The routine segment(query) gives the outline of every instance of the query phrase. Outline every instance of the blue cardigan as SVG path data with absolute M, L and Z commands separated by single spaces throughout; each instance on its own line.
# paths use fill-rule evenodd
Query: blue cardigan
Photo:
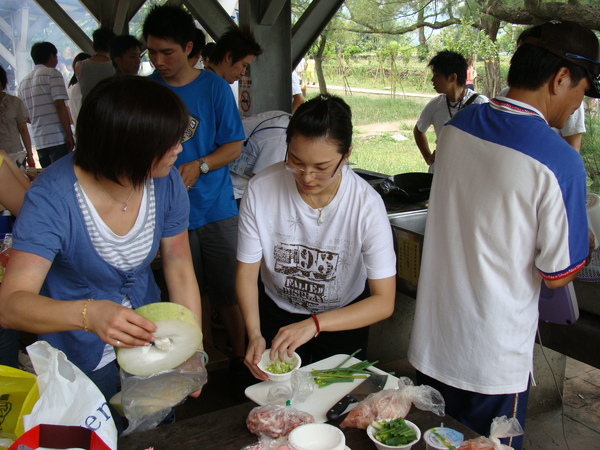
M 152 249 L 142 264 L 134 270 L 124 271 L 117 269 L 102 259 L 93 246 L 77 201 L 74 185 L 77 181 L 73 167 L 73 154 L 69 154 L 47 168 L 40 174 L 26 194 L 23 206 L 14 227 L 13 248 L 40 256 L 49 260 L 52 264 L 41 290 L 41 295 L 60 300 L 107 299 L 120 304 L 127 295 L 135 309 L 146 304 L 160 301 L 160 291 L 154 279 L 150 266 L 157 252 L 161 238 L 176 236 L 188 228 L 189 206 L 188 196 L 180 176 L 174 167 L 167 177 L 155 178 L 156 222 Z M 65 353 L 69 359 L 84 372 L 92 372 L 101 359 L 105 343 L 95 334 L 79 330 L 39 335 L 39 337 Z

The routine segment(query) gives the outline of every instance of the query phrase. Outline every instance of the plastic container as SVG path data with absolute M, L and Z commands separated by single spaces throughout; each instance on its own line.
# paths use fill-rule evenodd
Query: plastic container
M 375 445 L 379 450 L 408 450 L 420 440 L 421 436 L 421 432 L 419 428 L 413 423 L 405 419 L 406 426 L 407 425 L 415 432 L 416 436 L 416 440 L 408 444 L 400 446 L 390 446 L 378 441 L 373 434 L 377 431 L 371 424 L 367 428 L 367 433 L 369 437 Z M 393 419 L 383 419 L 386 420 L 395 420 Z
M 345 435 L 340 429 L 330 424 L 316 423 L 312 423 L 299 426 L 290 432 L 288 439 L 290 449 L 295 450 L 343 450 L 346 448 L 345 443 Z
M 292 357 L 290 357 L 286 354 L 284 358 L 285 362 L 294 362 L 294 366 L 289 372 L 278 374 L 270 372 L 266 369 L 273 361 L 270 360 L 270 349 L 267 349 L 263 354 L 260 362 L 258 363 L 258 367 L 269 376 L 270 381 L 279 382 L 286 381 L 290 379 L 293 372 L 298 369 L 301 365 L 301 358 L 295 351 Z
M 464 439 L 464 435 L 456 430 L 444 427 L 436 427 L 428 430 L 424 433 L 424 442 L 425 440 L 427 450 L 447 450 L 459 447 Z

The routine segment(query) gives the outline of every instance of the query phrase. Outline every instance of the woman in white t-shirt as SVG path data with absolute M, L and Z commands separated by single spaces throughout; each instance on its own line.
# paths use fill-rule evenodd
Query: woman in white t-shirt
M 339 353 L 351 353 L 362 348 L 357 357 L 366 357 L 368 326 L 390 316 L 394 309 L 396 264 L 391 229 L 383 201 L 373 188 L 346 166 L 351 150 L 352 125 L 350 108 L 341 98 L 328 95 L 320 95 L 299 107 L 291 119 L 286 133 L 288 149 L 285 161 L 269 167 L 252 178 L 242 200 L 239 219 L 237 293 L 248 334 L 249 342 L 245 362 L 256 378 L 266 380 L 268 376 L 256 366 L 267 346 L 272 349 L 271 356 L 297 351 L 305 364 Z M 257 287 L 259 270 L 264 291 Z

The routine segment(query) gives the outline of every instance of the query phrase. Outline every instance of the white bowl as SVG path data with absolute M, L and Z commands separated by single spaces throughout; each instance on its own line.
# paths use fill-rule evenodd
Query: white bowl
M 273 362 L 270 358 L 270 349 L 267 349 L 263 354 L 261 360 L 258 364 L 258 367 L 269 376 L 270 381 L 274 381 L 279 382 L 286 381 L 290 379 L 293 372 L 298 369 L 301 365 L 301 359 L 299 355 L 295 351 L 292 357 L 289 357 L 286 352 L 284 359 L 285 362 L 290 362 L 294 361 L 294 367 L 288 372 L 281 374 L 276 374 L 268 371 L 266 368 L 268 366 Z
M 405 419 L 405 422 L 415 433 L 417 437 L 414 441 L 408 444 L 401 446 L 392 446 L 386 445 L 377 440 L 374 435 L 377 430 L 370 424 L 367 429 L 367 433 L 369 437 L 374 443 L 379 450 L 386 450 L 390 449 L 399 450 L 408 450 L 421 439 L 421 432 L 419 428 L 413 423 Z M 394 420 L 396 419 L 382 419 L 388 421 Z
M 345 450 L 345 435 L 340 429 L 332 425 L 323 423 L 311 423 L 298 426 L 288 434 L 288 444 L 291 450 Z

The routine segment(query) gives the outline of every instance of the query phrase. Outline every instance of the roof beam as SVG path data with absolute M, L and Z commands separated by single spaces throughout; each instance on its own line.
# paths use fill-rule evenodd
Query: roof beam
M 286 0 L 270 0 L 266 10 L 262 16 L 260 21 L 260 25 L 264 25 L 269 26 L 274 24 L 277 18 L 280 14 L 286 4 Z
M 345 0 L 313 0 L 309 6 L 292 29 L 292 40 L 291 47 L 292 67 L 296 67 L 303 57 L 308 51 L 313 44 L 342 5 Z
M 82 5 L 96 21 L 96 22 L 100 22 L 102 6 L 100 1 L 92 0 L 78 0 Z
M 128 34 L 128 22 L 127 17 L 129 0 L 116 0 L 116 4 L 113 9 L 112 20 L 112 28 L 114 32 L 118 35 L 124 34 Z
M 16 59 L 15 57 L 4 45 L 0 44 L 0 57 L 4 58 L 8 64 L 14 68 L 15 66 L 16 68 Z
M 236 25 L 232 18 L 227 13 L 217 0 L 182 0 L 182 3 L 185 5 L 195 18 L 215 41 L 225 32 L 228 27 Z
M 8 36 L 12 38 L 13 34 L 12 28 L 1 16 L 0 18 L 0 30 L 6 34 Z
M 92 46 L 92 41 L 65 11 L 57 4 L 55 0 L 34 0 L 40 7 L 63 31 L 80 49 L 89 53 L 93 53 Z

